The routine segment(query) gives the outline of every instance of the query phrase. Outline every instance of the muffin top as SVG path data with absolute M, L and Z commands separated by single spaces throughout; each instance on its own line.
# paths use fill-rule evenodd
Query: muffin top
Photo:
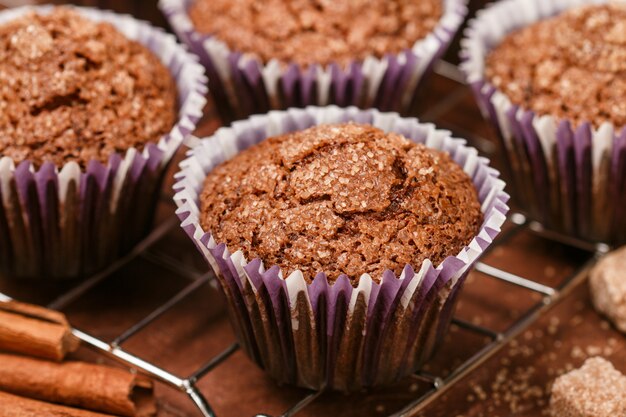
M 377 57 L 411 48 L 415 42 L 427 36 L 434 28 L 442 15 L 443 0 L 224 0 L 195 0 L 189 11 L 190 18 L 198 31 L 215 35 L 232 49 L 252 54 L 264 62 L 274 59 L 284 62 L 293 62 L 305 66 L 317 63 L 323 65 L 333 62 L 344 64 L 373 55 Z
M 511 33 L 489 54 L 486 64 L 486 78 L 506 95 L 513 103 L 532 110 L 541 115 L 548 114 L 559 118 L 572 120 L 574 127 L 585 121 L 589 121 L 596 127 L 607 121 L 618 127 L 626 126 L 626 5 L 607 4 L 575 8 L 549 19 L 544 20 Z
M 344 273 L 355 283 L 364 272 L 378 282 L 387 268 L 399 276 L 407 263 L 417 268 L 428 258 L 437 266 L 448 256 L 454 256 L 475 237 L 482 222 L 482 214 L 476 191 L 469 177 L 447 154 L 410 141 L 399 134 L 387 133 L 368 125 L 345 124 L 340 125 L 322 125 L 297 132 L 269 138 L 242 152 L 217 167 L 207 176 L 200 199 L 201 211 L 200 222 L 204 230 L 211 231 L 216 241 L 225 243 L 231 251 L 242 250 L 249 260 L 257 257 L 263 260 L 266 267 L 279 264 L 285 277 L 295 270 L 301 270 L 309 282 L 320 272 L 326 272 L 330 281 Z
M 142 149 L 145 143 L 158 141 L 162 135 L 170 131 L 176 119 L 176 88 L 169 71 L 147 48 L 126 38 L 110 24 L 94 22 L 67 8 L 55 8 L 49 15 L 27 14 L 0 27 L 0 156 L 9 156 L 17 163 L 28 159 L 37 167 L 45 161 L 51 161 L 58 165 L 74 160 L 84 168 L 91 158 L 106 163 L 111 153 L 122 152 L 131 147 Z

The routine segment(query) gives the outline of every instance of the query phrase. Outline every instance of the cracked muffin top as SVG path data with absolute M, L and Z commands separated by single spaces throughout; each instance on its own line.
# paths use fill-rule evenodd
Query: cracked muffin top
M 378 282 L 387 268 L 399 276 L 407 263 L 418 269 L 424 260 L 429 259 L 437 266 L 448 256 L 454 256 L 476 236 L 483 219 L 477 193 L 469 177 L 447 154 L 415 143 L 398 134 L 385 132 L 372 126 L 348 123 L 340 125 L 321 125 L 305 130 L 269 138 L 246 150 L 218 166 L 208 174 L 200 198 L 200 222 L 204 230 L 211 232 L 217 242 L 224 242 L 231 251 L 242 250 L 248 260 L 259 257 L 267 267 L 279 264 L 285 277 L 299 269 L 310 283 L 318 272 L 325 272 L 331 281 L 345 273 L 355 284 L 364 272 Z
M 170 131 L 177 117 L 175 84 L 167 68 L 144 46 L 123 36 L 111 24 L 94 22 L 67 8 L 55 8 L 49 15 L 40 15 L 31 12 L 0 27 L 0 156 L 9 156 L 17 163 L 29 159 L 36 167 L 50 160 L 59 166 L 72 160 L 85 167 L 92 158 L 106 164 L 111 153 L 123 152 L 132 147 L 140 149 L 148 142 L 158 142 L 161 136 Z
M 292 62 L 305 66 L 315 64 L 325 65 L 334 62 L 345 65 L 353 60 L 361 60 L 372 55 L 380 58 L 386 54 L 394 54 L 413 47 L 415 42 L 426 37 L 437 25 L 443 13 L 443 0 L 213 0 L 195 0 L 189 11 L 190 18 L 199 32 L 215 35 L 232 49 L 253 55 L 265 62 L 275 59 L 285 63 Z
M 513 103 L 534 111 L 540 115 L 549 114 L 561 119 L 572 120 L 576 127 L 586 120 L 598 128 L 603 122 L 610 122 L 619 128 L 626 125 L 626 4 L 606 4 L 578 7 L 511 33 L 487 56 L 485 75 L 488 80 L 508 97 Z

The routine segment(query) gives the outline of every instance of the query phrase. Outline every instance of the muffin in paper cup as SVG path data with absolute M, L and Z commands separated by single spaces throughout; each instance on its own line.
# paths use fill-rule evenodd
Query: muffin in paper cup
M 141 152 L 132 146 L 124 153 L 112 153 L 106 165 L 95 159 L 90 160 L 83 169 L 75 160 L 58 165 L 50 161 L 44 162 L 38 168 L 28 159 L 16 164 L 11 157 L 3 156 L 0 160 L 0 269 L 7 278 L 63 279 L 81 277 L 99 270 L 130 251 L 150 230 L 164 174 L 172 157 L 201 117 L 207 89 L 204 68 L 176 40 L 174 36 L 130 16 L 95 9 L 72 7 L 74 11 L 91 20 L 108 22 L 127 38 L 137 41 L 150 49 L 169 71 L 177 88 L 178 112 L 172 129 L 157 142 L 147 143 Z M 48 14 L 54 9 L 50 6 L 10 8 L 0 13 L 0 24 L 4 24 L 31 12 L 41 15 Z
M 394 113 L 329 106 L 271 112 L 234 123 L 232 127 L 219 130 L 190 151 L 176 176 L 175 195 L 181 226 L 194 242 L 213 269 L 226 298 L 230 316 L 237 338 L 247 355 L 279 382 L 315 389 L 330 389 L 349 391 L 393 382 L 419 369 L 432 354 L 448 328 L 459 292 L 470 268 L 498 234 L 505 219 L 508 197 L 498 173 L 463 140 L 450 137 L 450 133 Z M 200 198 L 207 175 L 218 165 L 265 138 L 324 124 L 344 123 L 349 121 L 372 125 L 385 131 L 399 133 L 414 142 L 446 152 L 468 175 L 476 191 L 483 220 L 475 237 L 455 256 L 449 256 L 436 267 L 428 258 L 420 265 L 406 265 L 398 277 L 388 269 L 376 280 L 366 273 L 352 281 L 343 273 L 333 282 L 327 273 L 319 273 L 309 280 L 305 279 L 301 270 L 296 270 L 285 277 L 278 265 L 265 265 L 260 258 L 248 260 L 239 248 L 228 248 L 203 229 L 200 220 Z
M 551 113 L 542 114 L 514 103 L 507 94 L 496 87 L 485 75 L 487 55 L 511 32 L 584 5 L 600 5 L 612 2 L 601 0 L 588 1 L 576 0 L 549 1 L 541 0 L 505 0 L 494 4 L 478 13 L 476 18 L 470 22 L 462 43 L 462 68 L 483 114 L 494 126 L 500 138 L 510 170 L 514 198 L 524 211 L 547 228 L 586 240 L 613 243 L 626 242 L 626 207 L 622 202 L 626 173 L 626 130 L 608 121 L 587 120 L 579 121 Z
M 379 59 L 374 55 L 342 65 L 332 62 L 328 65 L 314 64 L 306 67 L 292 62 L 280 62 L 277 58 L 264 62 L 258 58 L 237 50 L 231 50 L 226 43 L 215 36 L 198 32 L 194 27 L 188 12 L 194 0 L 159 0 L 159 6 L 176 34 L 198 56 L 208 72 L 210 92 L 223 118 L 227 120 L 244 118 L 249 115 L 265 113 L 273 109 L 282 109 L 312 105 L 322 106 L 331 104 L 364 108 L 376 108 L 386 111 L 406 112 L 412 107 L 419 84 L 431 70 L 434 63 L 443 55 L 467 14 L 467 0 L 443 0 L 442 16 L 433 31 L 424 38 L 416 41 L 411 48 L 396 54 L 387 54 Z

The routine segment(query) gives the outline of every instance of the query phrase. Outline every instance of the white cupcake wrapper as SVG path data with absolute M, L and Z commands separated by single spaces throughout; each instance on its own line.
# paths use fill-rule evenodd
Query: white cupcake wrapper
M 92 159 L 84 170 L 74 161 L 59 167 L 47 161 L 37 171 L 28 160 L 16 166 L 10 157 L 1 157 L 0 165 L 0 267 L 6 275 L 13 277 L 44 278 L 72 278 L 91 273 L 102 268 L 132 248 L 149 230 L 165 170 L 171 158 L 201 117 L 207 91 L 204 70 L 195 57 L 185 51 L 172 35 L 129 16 L 88 8 L 73 8 L 93 21 L 108 21 L 128 38 L 136 40 L 151 49 L 169 69 L 176 82 L 179 102 L 179 115 L 174 127 L 156 143 L 147 145 L 141 153 L 132 147 L 124 154 L 113 154 L 106 165 Z M 31 11 L 41 14 L 50 13 L 51 6 L 13 8 L 0 12 L 0 25 Z
M 462 43 L 463 71 L 473 89 L 482 112 L 496 127 L 511 168 L 515 196 L 524 210 L 547 227 L 585 239 L 617 243 L 626 241 L 626 204 L 621 197 L 626 190 L 626 130 L 618 131 L 611 123 L 606 123 L 596 130 L 589 121 L 574 129 L 572 122 L 545 115 L 541 116 L 513 104 L 505 94 L 495 88 L 484 76 L 486 55 L 512 30 L 527 26 L 576 6 L 608 3 L 604 0 L 503 0 L 479 12 L 469 25 Z
M 442 56 L 467 14 L 466 0 L 444 0 L 444 14 L 436 28 L 425 38 L 416 42 L 412 48 L 395 55 L 390 54 L 380 59 L 372 56 L 361 62 L 355 61 L 343 68 L 334 63 L 325 67 L 315 66 L 305 69 L 295 64 L 283 65 L 276 60 L 264 64 L 257 59 L 230 49 L 225 43 L 213 36 L 199 33 L 194 28 L 187 11 L 194 0 L 159 0 L 159 6 L 179 38 L 199 56 L 209 75 L 210 90 L 225 118 L 242 117 L 275 109 L 333 104 L 343 106 L 354 105 L 364 108 L 375 107 L 383 110 L 406 111 L 411 105 L 420 81 L 429 71 L 436 60 Z
M 189 152 L 176 176 L 175 197 L 182 226 L 213 268 L 227 297 L 232 321 L 241 344 L 250 357 L 279 381 L 316 389 L 326 387 L 347 391 L 391 382 L 416 370 L 429 358 L 448 326 L 458 291 L 469 269 L 499 232 L 508 210 L 504 184 L 485 158 L 479 157 L 475 149 L 465 146 L 465 140 L 451 138 L 450 133 L 410 118 L 402 118 L 393 113 L 328 106 L 272 112 L 235 123 L 229 128 L 220 129 Z M 241 251 L 232 253 L 202 228 L 199 222 L 199 198 L 206 176 L 215 166 L 267 137 L 324 123 L 348 122 L 369 123 L 386 131 L 398 132 L 410 139 L 430 147 L 447 151 L 472 179 L 481 200 L 484 221 L 477 236 L 456 256 L 447 257 L 436 269 L 427 259 L 422 265 L 406 266 L 400 278 L 387 270 L 378 285 L 367 273 L 362 275 L 355 289 L 344 274 L 332 284 L 322 272 L 309 285 L 298 270 L 284 278 L 278 265 L 267 269 L 259 258 L 247 262 Z

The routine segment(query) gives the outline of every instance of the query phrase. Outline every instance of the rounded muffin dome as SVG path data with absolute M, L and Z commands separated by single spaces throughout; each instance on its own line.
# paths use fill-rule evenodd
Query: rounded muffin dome
M 283 63 L 292 62 L 305 66 L 315 64 L 326 65 L 332 62 L 346 64 L 356 59 L 362 60 L 369 56 L 382 57 L 386 54 L 395 54 L 413 47 L 414 43 L 428 36 L 437 25 L 444 12 L 444 0 L 403 1 L 399 0 L 321 0 L 266 0 L 261 2 L 254 0 L 195 0 L 189 10 L 189 17 L 199 32 L 215 35 L 231 48 L 254 56 L 265 62 L 276 59 Z
M 576 126 L 588 121 L 598 128 L 603 122 L 609 122 L 618 127 L 626 126 L 626 18 L 626 4 L 603 4 L 575 7 L 555 16 L 524 27 L 510 33 L 489 54 L 486 61 L 485 75 L 490 82 L 507 96 L 513 103 L 542 115 L 546 114 L 569 120 Z
M 116 152 L 123 152 L 132 147 L 141 150 L 147 142 L 158 142 L 160 138 L 171 130 L 177 118 L 176 86 L 169 71 L 148 48 L 127 38 L 108 23 L 92 21 L 70 8 L 57 7 L 48 14 L 28 13 L 0 26 L 0 156 L 10 157 L 17 163 L 27 160 L 38 166 L 49 160 L 58 165 L 73 161 L 85 168 L 91 159 L 107 163 L 109 156 Z
M 469 177 L 446 153 L 417 144 L 396 133 L 386 133 L 375 127 L 350 123 L 339 125 L 322 125 L 296 132 L 269 138 L 244 151 L 217 167 L 207 176 L 200 199 L 202 227 L 213 234 L 216 241 L 226 243 L 230 250 L 242 250 L 248 259 L 261 258 L 266 266 L 279 265 L 285 275 L 299 269 L 310 282 L 317 273 L 325 272 L 332 281 L 344 273 L 355 281 L 365 272 L 378 282 L 387 268 L 399 276 L 406 264 L 419 265 L 429 258 L 436 266 L 448 256 L 454 256 L 475 237 L 482 221 L 482 214 L 476 191 Z

